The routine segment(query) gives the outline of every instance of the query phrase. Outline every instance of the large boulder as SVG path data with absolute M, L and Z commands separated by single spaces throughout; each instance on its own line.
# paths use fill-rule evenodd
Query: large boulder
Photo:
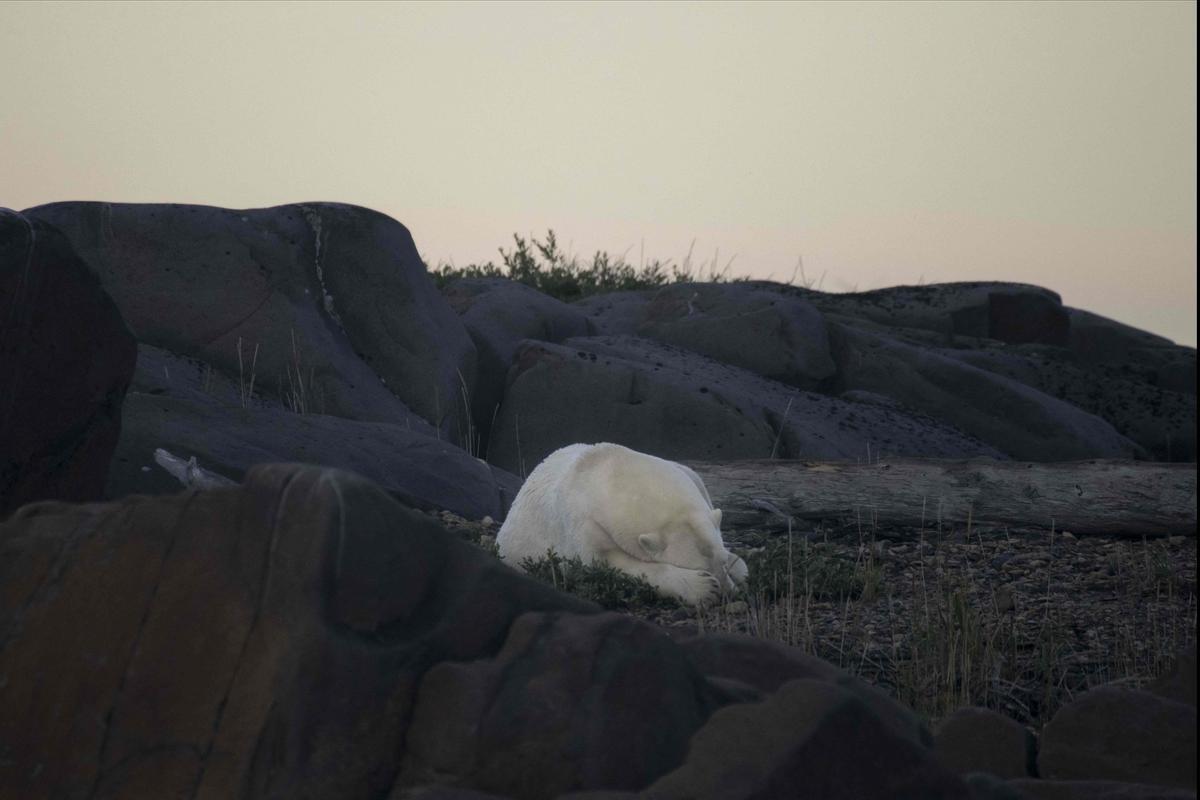
M 1091 458 L 1131 458 L 1145 455 L 1143 450 L 1102 419 L 1015 380 L 944 355 L 931 348 L 921 348 L 870 328 L 845 323 L 833 325 L 836 358 L 839 364 L 839 383 L 846 389 L 871 391 L 891 397 L 910 407 L 947 422 L 997 448 L 1016 460 L 1051 461 Z
M 800 390 L 676 347 L 634 337 L 601 337 L 572 338 L 560 345 L 526 341 L 516 353 L 503 403 L 493 428 L 488 450 L 490 463 L 525 475 L 551 451 L 568 443 L 609 441 L 673 460 L 723 460 L 772 457 L 791 458 L 865 459 L 883 454 L 934 457 L 1002 456 L 1000 451 L 928 416 L 912 413 L 885 398 L 867 394 L 845 400 Z
M 691 736 L 721 704 L 721 695 L 666 635 L 646 623 L 615 613 L 595 616 L 528 614 L 514 622 L 504 648 L 493 660 L 442 664 L 428 671 L 420 687 L 403 769 L 404 781 L 418 784 L 447 781 L 521 798 L 551 798 L 573 789 L 639 790 L 684 760 Z
M 1007 785 L 1021 792 L 1021 796 L 1030 800 L 1196 800 L 1196 793 L 1190 790 L 1172 787 L 1104 780 L 1040 780 L 1028 778 L 1010 781 Z
M 818 389 L 835 371 L 825 320 L 819 311 L 805 299 L 762 290 L 740 284 L 683 283 L 670 285 L 656 292 L 642 311 L 638 335 L 697 352 L 720 362 L 740 367 L 767 378 L 805 389 Z
M 101 499 L 121 426 L 121 406 L 134 370 L 136 344 L 113 301 L 59 231 L 35 217 L 0 209 L 0 488 L 0 519 L 28 501 L 48 499 L 83 501 Z
M 0 526 L 0 796 L 25 798 L 87 796 L 174 797 L 382 797 L 397 782 L 422 678 L 435 663 L 492 658 L 504 647 L 512 621 L 527 611 L 597 612 L 596 607 L 531 581 L 448 533 L 424 514 L 403 508 L 375 486 L 346 472 L 269 464 L 252 469 L 241 487 L 162 497 L 130 497 L 109 505 L 32 504 Z
M 471 403 L 479 451 L 488 438 L 492 421 L 502 400 L 507 373 L 516 349 L 522 340 L 533 339 L 549 342 L 558 342 L 570 337 L 588 335 L 591 329 L 582 311 L 518 282 L 497 278 L 457 279 L 442 289 L 443 295 L 460 317 L 476 348 L 478 356 L 478 371 Z
M 54 203 L 25 211 L 29 216 L 58 226 L 102 280 L 138 341 L 198 359 L 246 382 L 253 376 L 259 391 L 296 399 L 312 411 L 363 420 L 401 422 L 408 407 L 449 434 L 463 436 L 467 421 L 460 397 L 472 388 L 475 372 L 475 349 L 463 326 L 429 280 L 407 229 L 395 220 L 368 209 L 332 203 L 297 204 L 250 211 L 190 205 Z
M 693 738 L 684 764 L 652 785 L 644 794 L 664 800 L 732 800 L 783 797 L 819 800 L 874 800 L 955 798 L 969 800 L 972 795 L 965 784 L 937 761 L 932 752 L 916 739 L 901 735 L 854 692 L 835 684 L 808 678 L 788 682 L 761 703 L 728 705 L 715 713 Z
M 133 385 L 124 405 L 122 433 L 113 460 L 106 493 L 111 499 L 134 493 L 174 493 L 181 488 L 177 481 L 154 463 L 154 451 L 161 448 L 181 458 L 196 457 L 201 467 L 238 481 L 254 464 L 274 462 L 304 462 L 350 469 L 372 480 L 406 504 L 421 509 L 445 509 L 470 519 L 503 518 L 520 488 L 520 479 L 476 458 L 438 437 L 436 430 L 415 415 L 396 423 L 358 421 L 327 415 L 300 413 L 265 399 L 248 400 L 243 407 L 237 385 L 206 366 L 142 344 Z
M 1196 708 L 1145 691 L 1106 686 L 1090 690 L 1061 709 L 1043 730 L 1039 755 L 1039 774 L 1044 778 L 1067 780 L 1102 779 L 1194 789 L 1196 785 Z
M 1036 742 L 1031 732 L 1013 719 L 986 708 L 966 707 L 957 710 L 941 721 L 934 734 L 935 750 L 942 762 L 960 774 L 984 772 L 1003 779 L 1024 778 L 1036 774 Z
M 699 640 L 681 644 L 648 622 L 609 613 L 526 578 L 349 472 L 295 465 L 253 467 L 241 486 L 166 496 L 132 496 L 107 505 L 29 504 L 0 527 L 0 796 L 397 797 L 556 796 L 601 797 L 642 790 L 672 798 L 688 787 L 767 787 L 811 787 L 813 797 L 965 797 L 965 786 L 936 763 L 923 727 L 909 711 L 829 665 L 765 642 L 726 634 L 712 647 Z M 756 649 L 765 674 L 753 674 Z M 729 706 L 743 711 L 717 718 Z

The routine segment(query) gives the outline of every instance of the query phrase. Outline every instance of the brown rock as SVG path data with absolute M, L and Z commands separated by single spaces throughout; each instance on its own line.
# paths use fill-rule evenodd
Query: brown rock
M 693 738 L 686 763 L 651 786 L 643 795 L 664 800 L 676 798 L 735 800 L 742 798 L 819 798 L 823 800 L 846 800 L 969 798 L 968 786 L 938 763 L 934 755 L 915 739 L 898 735 L 869 705 L 847 689 L 821 680 L 803 679 L 792 681 L 761 703 L 728 706 L 717 712 Z
M 1087 692 L 1060 710 L 1043 731 L 1038 764 L 1040 776 L 1051 779 L 1080 780 L 1109 780 L 1192 788 L 1196 786 L 1196 707 L 1165 699 L 1149 692 L 1112 687 L 1101 687 Z
M 254 467 L 241 487 L 163 497 L 133 497 L 108 505 L 31 504 L 0 527 L 0 797 L 121 796 L 154 797 L 386 796 L 398 772 L 416 689 L 424 672 L 436 662 L 486 658 L 500 650 L 512 619 L 527 609 L 590 611 L 595 607 L 532 582 L 455 538 L 428 517 L 400 506 L 374 485 L 348 473 L 291 464 Z
M 944 719 L 934 732 L 934 749 L 944 764 L 959 773 L 986 772 L 1001 778 L 1022 778 L 1035 774 L 1036 746 L 1032 733 L 1022 725 L 1003 715 L 988 709 L 971 707 L 959 709 Z
M 429 671 L 421 685 L 407 741 L 408 753 L 402 768 L 401 781 L 423 783 L 438 780 L 524 798 L 549 798 L 570 790 L 638 790 L 682 762 L 690 738 L 717 706 L 720 698 L 671 639 L 650 624 L 618 614 L 586 615 L 528 614 L 515 621 L 503 650 L 492 661 L 441 664 Z

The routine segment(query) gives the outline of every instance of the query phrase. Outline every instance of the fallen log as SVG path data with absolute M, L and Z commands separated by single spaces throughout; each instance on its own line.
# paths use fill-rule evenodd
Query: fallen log
M 961 460 L 891 459 L 867 464 L 859 463 L 768 460 L 688 463 L 705 481 L 715 507 L 722 508 L 726 526 L 776 529 L 791 524 L 829 521 L 862 525 L 862 529 L 894 527 L 943 531 L 972 524 L 981 527 L 1069 531 L 1076 535 L 1099 534 L 1129 536 L 1197 535 L 1196 465 L 1115 460 L 1039 463 L 979 459 Z

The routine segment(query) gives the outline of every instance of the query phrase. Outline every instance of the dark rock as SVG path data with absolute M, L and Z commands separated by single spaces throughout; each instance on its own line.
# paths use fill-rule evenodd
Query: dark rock
M 573 336 L 586 336 L 590 329 L 586 318 L 581 311 L 520 283 L 504 279 L 460 279 L 443 288 L 443 295 L 460 317 L 475 345 L 478 355 L 478 374 L 471 402 L 478 443 L 486 443 L 494 416 L 502 400 L 507 372 L 518 345 L 526 338 L 555 343 Z
M 396 782 L 420 677 L 435 663 L 490 658 L 500 650 L 517 615 L 536 610 L 587 612 L 599 609 L 524 578 L 446 531 L 426 516 L 398 505 L 377 487 L 346 472 L 273 464 L 252 469 L 242 487 L 166 497 L 131 497 L 110 505 L 29 504 L 0 527 L 0 750 L 0 797 L 83 796 L 384 797 Z
M 420 686 L 402 772 L 405 780 L 423 783 L 432 780 L 457 783 L 522 798 L 550 798 L 570 790 L 637 790 L 682 762 L 691 736 L 718 705 L 717 697 L 681 649 L 650 624 L 616 614 L 592 616 L 529 614 L 513 623 L 506 646 L 493 660 L 442 664 L 429 671 Z
M 1100 780 L 1057 781 L 1052 780 L 1018 779 L 1008 784 L 1019 790 L 1032 800 L 1195 800 L 1196 792 L 1170 787 Z
M 1196 707 L 1165 699 L 1149 692 L 1112 687 L 1100 687 L 1087 692 L 1060 710 L 1044 728 L 1040 742 L 1039 772 L 1044 778 L 1068 780 L 1115 780 L 1195 789 L 1196 783 Z
M 594 337 L 568 340 L 561 345 L 527 342 L 519 349 L 508 377 L 508 388 L 489 441 L 489 461 L 509 471 L 527 473 L 549 453 L 568 443 L 609 441 L 673 460 L 723 460 L 766 457 L 852 459 L 877 458 L 884 454 L 932 457 L 1003 456 L 999 451 L 929 417 L 882 404 L 851 402 L 793 388 L 682 349 L 633 337 Z
M 26 214 L 58 226 L 102 280 L 138 341 L 203 361 L 230 376 L 255 374 L 258 390 L 280 396 L 303 393 L 308 410 L 361 420 L 402 422 L 408 407 L 454 436 L 465 432 L 465 412 L 459 407 L 464 380 L 469 393 L 476 371 L 474 347 L 464 328 L 428 278 L 406 227 L 369 209 L 330 203 L 300 204 L 253 210 L 233 210 L 201 206 L 92 203 L 57 203 L 28 210 Z
M 835 373 L 825 321 L 819 311 L 806 300 L 735 284 L 684 283 L 671 285 L 657 291 L 642 311 L 637 334 L 696 352 L 723 363 L 739 367 L 767 378 L 805 389 L 816 389 Z
M 1132 458 L 1144 452 L 1135 444 L 1118 433 L 1108 422 L 1019 382 L 865 328 L 850 324 L 833 325 L 839 380 L 846 389 L 865 390 L 887 395 L 910 407 L 953 425 L 1020 460 L 1047 461 L 1092 458 Z
M 1195 461 L 1196 399 L 1194 391 L 1189 394 L 1164 389 L 1159 384 L 1158 369 L 1138 362 L 1100 363 L 1079 362 L 1068 352 L 1058 348 L 1009 346 L 968 349 L 937 349 L 940 354 L 1023 383 L 1043 393 L 1067 402 L 1110 423 L 1117 431 L 1145 449 L 1155 461 Z
M 1147 687 L 1146 690 L 1163 698 L 1196 707 L 1197 678 L 1196 645 L 1192 645 L 1178 653 L 1170 670 Z
M 106 493 L 111 499 L 134 493 L 160 494 L 180 491 L 179 483 L 154 463 L 153 452 L 160 447 L 181 458 L 196 457 L 200 466 L 237 481 L 254 464 L 270 462 L 302 462 L 347 468 L 370 478 L 406 504 L 423 509 L 445 509 L 470 519 L 502 519 L 520 487 L 519 478 L 486 464 L 435 436 L 436 430 L 412 413 L 403 423 L 362 422 L 326 415 L 296 413 L 276 403 L 257 399 L 242 408 L 237 386 L 205 366 L 142 344 L 135 380 L 124 407 L 122 434 L 113 461 Z
M 718 798 L 725 800 L 774 797 L 870 800 L 970 798 L 966 784 L 939 764 L 930 751 L 913 739 L 898 735 L 866 702 L 844 687 L 818 680 L 800 679 L 787 683 L 762 703 L 727 706 L 717 712 L 693 737 L 685 764 L 651 785 L 643 794 L 656 798 Z
M 457 787 L 436 785 L 422 787 L 406 788 L 397 788 L 389 796 L 389 800 L 509 800 L 503 796 L 485 792 Z
M 0 352 L 0 519 L 27 502 L 48 499 L 84 501 L 101 499 L 110 461 L 120 431 L 122 402 L 133 373 L 137 346 L 110 297 L 58 230 L 36 218 L 0 209 Z
M 655 290 L 634 290 L 614 292 L 584 298 L 571 304 L 585 315 L 596 334 L 613 336 L 622 335 L 634 335 L 642 319 L 644 310 Z
M 675 637 L 677 641 L 700 671 L 708 677 L 736 681 L 752 687 L 762 695 L 769 695 L 788 682 L 801 679 L 820 680 L 836 685 L 848 691 L 870 708 L 877 718 L 898 736 L 916 742 L 924 747 L 932 746 L 933 738 L 927 727 L 911 712 L 898 704 L 881 690 L 850 675 L 826 661 L 793 648 L 771 641 L 739 634 L 710 633 Z
M 967 773 L 963 778 L 969 789 L 972 800 L 1031 800 L 1031 797 L 1009 783 L 986 772 Z
M 808 297 L 823 311 L 867 320 L 890 327 L 920 329 L 940 334 L 948 340 L 955 336 L 992 339 L 1012 343 L 1039 343 L 1062 346 L 1068 343 L 1070 336 L 1070 316 L 1056 293 L 1040 287 L 1023 284 L 996 282 L 962 282 L 916 286 L 902 286 L 857 293 L 831 294 L 798 290 L 799 294 Z
M 959 709 L 943 720 L 934 731 L 934 750 L 944 764 L 960 774 L 984 772 L 1003 779 L 1027 777 L 1036 774 L 1036 743 L 1030 731 L 1012 719 L 989 709 L 969 707 Z

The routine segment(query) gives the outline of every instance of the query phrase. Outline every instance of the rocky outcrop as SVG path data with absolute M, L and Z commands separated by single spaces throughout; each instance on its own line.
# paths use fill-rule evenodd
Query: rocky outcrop
M 1043 731 L 1039 756 L 1039 773 L 1046 778 L 1068 780 L 1103 779 L 1196 789 L 1196 708 L 1143 691 L 1113 687 L 1101 687 L 1087 692 L 1060 710 Z
M 201 467 L 238 481 L 254 464 L 269 462 L 300 462 L 340 466 L 366 476 L 413 508 L 447 510 L 472 519 L 502 519 L 520 487 L 519 478 L 489 465 L 439 437 L 436 430 L 414 414 L 397 423 L 358 421 L 327 415 L 297 413 L 270 399 L 255 398 L 242 405 L 236 384 L 202 364 L 142 344 L 134 381 L 124 407 L 124 430 L 113 460 L 105 495 L 113 499 L 136 493 L 174 493 L 181 487 L 175 479 L 154 464 L 154 452 L 161 447 L 181 458 L 196 457 Z
M 933 418 L 911 412 L 885 398 L 867 395 L 839 398 L 803 391 L 679 348 L 635 337 L 593 337 L 567 340 L 561 346 L 527 341 L 518 351 L 508 377 L 509 383 L 489 444 L 489 461 L 512 472 L 528 471 L 553 450 L 572 442 L 610 441 L 674 460 L 725 460 L 747 458 L 865 459 L 883 454 L 914 453 L 927 457 L 963 457 L 974 453 L 1003 458 L 1002 452 Z
M 108 476 L 110 460 L 121 429 L 121 406 L 134 369 L 136 344 L 110 297 L 57 229 L 34 217 L 0 209 L 0 520 L 26 502 L 45 499 L 100 500 Z
M 475 376 L 475 349 L 459 320 L 429 281 L 407 228 L 393 219 L 367 209 L 328 202 L 243 210 L 172 204 L 56 203 L 27 210 L 28 216 L 56 225 L 99 277 L 139 342 L 197 359 L 247 383 L 254 374 L 258 392 L 304 405 L 307 411 L 377 422 L 402 422 L 409 408 L 450 435 L 459 435 L 466 427 L 465 412 L 460 406 L 464 383 L 469 393 Z
M 527 339 L 556 343 L 573 336 L 585 336 L 590 332 L 588 322 L 581 311 L 522 284 L 504 279 L 459 279 L 443 289 L 443 295 L 461 319 L 478 352 L 478 370 L 474 393 L 470 400 L 478 449 L 482 449 L 488 440 L 493 421 L 503 398 L 508 370 L 520 341 Z
M 109 505 L 32 504 L 0 526 L 0 722 L 0 796 L 340 797 L 407 796 L 429 783 L 529 799 L 593 791 L 649 791 L 650 796 L 682 796 L 720 772 L 716 785 L 752 792 L 810 774 L 804 785 L 830 787 L 866 753 L 878 770 L 858 770 L 845 793 L 808 796 L 892 797 L 898 788 L 925 797 L 966 797 L 965 785 L 937 763 L 923 727 L 908 711 L 826 663 L 736 635 L 677 642 L 651 624 L 598 609 L 523 577 L 353 474 L 314 467 L 267 465 L 252 468 L 242 486 L 167 496 L 134 496 Z

